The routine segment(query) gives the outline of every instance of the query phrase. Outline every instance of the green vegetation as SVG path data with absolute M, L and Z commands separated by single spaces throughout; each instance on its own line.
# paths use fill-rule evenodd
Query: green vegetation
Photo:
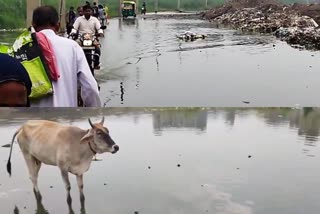
M 0 6 L 1 4 L 0 11 L 0 29 L 5 28 L 17 28 L 23 26 L 24 26 L 25 14 L 26 1 L 24 0 L 0 0 Z
M 26 0 L 0 0 L 0 4 L 2 5 L 0 9 L 0 29 L 5 28 L 17 28 L 25 26 L 26 14 L 25 8 L 26 8 Z M 182 10 L 190 10 L 192 11 L 205 9 L 205 4 L 206 0 L 180 0 L 181 2 L 180 6 Z M 102 4 L 106 4 L 109 8 L 109 15 L 112 17 L 117 16 L 119 8 L 119 0 L 101 0 L 98 2 Z M 158 0 L 158 11 L 162 11 L 173 10 L 177 9 L 177 0 Z M 79 4 L 83 5 L 85 2 L 85 0 L 67 0 L 67 9 L 71 6 L 77 7 Z M 208 8 L 223 4 L 226 0 L 207 0 Z M 42 0 L 42 5 L 51 5 L 57 7 L 58 9 L 60 0 Z M 154 11 L 155 0 L 145 0 L 146 2 L 148 12 Z M 305 3 L 308 1 L 306 0 L 280 0 L 284 3 L 295 3 L 293 2 Z M 144 0 L 139 0 L 139 9 L 143 1 Z

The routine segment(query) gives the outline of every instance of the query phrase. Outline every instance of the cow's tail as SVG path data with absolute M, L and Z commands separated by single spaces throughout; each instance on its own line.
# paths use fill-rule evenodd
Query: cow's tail
M 12 139 L 11 143 L 9 156 L 7 164 L 7 171 L 11 177 L 11 156 L 13 147 L 13 143 L 16 136 L 19 132 L 20 132 L 21 128 L 15 132 Z

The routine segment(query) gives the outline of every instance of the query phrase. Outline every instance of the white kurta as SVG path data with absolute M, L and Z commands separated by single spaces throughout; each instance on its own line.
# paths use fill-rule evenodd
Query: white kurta
M 75 41 L 56 35 L 54 31 L 48 29 L 40 31 L 45 34 L 52 44 L 54 53 L 55 53 L 57 61 L 57 66 L 60 73 L 60 77 L 57 82 L 53 81 L 54 96 L 43 98 L 36 102 L 31 103 L 31 107 L 77 107 L 77 89 L 78 81 L 82 89 L 82 98 L 86 107 L 101 107 L 101 102 L 99 96 L 98 85 L 91 72 L 82 49 Z
M 87 33 L 95 34 L 97 30 L 98 33 L 103 33 L 103 30 L 101 29 L 101 25 L 99 21 L 96 17 L 91 16 L 88 20 L 84 17 L 86 16 L 81 16 L 77 18 L 73 26 L 72 33 L 77 33 L 78 30 L 80 34 Z

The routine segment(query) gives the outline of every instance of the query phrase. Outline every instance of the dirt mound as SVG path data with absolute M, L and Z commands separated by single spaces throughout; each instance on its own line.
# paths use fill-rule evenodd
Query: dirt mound
M 250 7 L 260 7 L 266 5 L 281 5 L 281 3 L 277 0 L 233 0 L 228 2 L 225 4 L 234 7 L 232 8 L 238 9 Z
M 202 17 L 218 23 L 224 24 L 243 31 L 253 31 L 263 33 L 274 33 L 279 38 L 293 45 L 300 45 L 310 49 L 315 49 L 320 50 L 320 4 L 313 4 L 309 5 L 303 4 L 296 4 L 288 5 L 282 4 L 277 0 L 232 0 L 220 7 L 212 9 L 201 14 Z
M 291 5 L 286 5 L 282 3 L 278 0 L 231 0 L 221 6 L 211 9 L 209 13 L 203 14 L 201 15 L 208 19 L 213 19 L 226 13 L 230 13 L 246 8 L 255 8 L 265 13 L 270 11 L 275 12 L 275 11 L 280 12 L 282 11 L 288 13 L 292 12 L 297 13 L 302 16 L 308 16 L 314 19 L 320 25 L 320 4 L 301 4 L 295 3 Z
M 229 1 L 223 5 L 218 7 L 213 8 L 206 12 L 201 14 L 201 16 L 207 19 L 215 19 L 215 18 L 227 13 L 232 13 L 238 10 L 240 10 L 246 8 L 254 8 L 254 7 L 258 8 L 263 11 L 271 10 L 269 9 L 275 10 L 282 10 L 284 6 L 277 0 L 231 0 L 233 1 Z
M 296 11 L 302 16 L 308 16 L 312 18 L 319 24 L 320 24 L 320 4 L 312 4 L 308 5 L 302 4 L 294 4 L 289 8 Z

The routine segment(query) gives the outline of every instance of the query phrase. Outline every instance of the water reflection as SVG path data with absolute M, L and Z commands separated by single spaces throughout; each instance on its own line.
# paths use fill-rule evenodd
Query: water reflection
M 122 20 L 121 24 L 129 26 L 132 25 L 136 25 L 137 24 L 138 26 L 138 20 L 134 18 L 128 18 L 126 19 L 122 19 Z
M 34 196 L 35 194 L 36 207 L 35 214 L 49 214 L 48 210 L 46 209 L 42 203 L 42 199 L 41 195 L 39 195 L 35 193 Z M 13 211 L 14 214 L 20 214 L 19 208 L 16 205 Z M 73 208 L 69 209 L 69 214 L 74 214 L 73 210 L 71 209 Z
M 123 26 L 122 28 L 123 23 L 123 19 L 121 18 L 119 18 L 118 21 L 118 27 L 119 31 L 123 31 Z M 119 36 L 123 34 L 120 34 L 122 33 L 118 34 Z
M 85 203 L 85 199 L 82 197 L 80 197 L 80 214 L 86 214 Z M 71 200 L 67 202 L 69 211 L 69 214 L 74 214 L 74 212 L 72 206 L 72 199 L 70 195 Z
M 1 197 L 0 206 L 6 209 L 4 213 L 34 212 L 41 213 L 84 213 L 88 212 L 101 213 L 134 213 L 137 209 L 138 213 L 224 213 L 245 214 L 290 213 L 295 214 L 302 213 L 300 209 L 308 209 L 308 213 L 316 213 L 320 206 L 316 203 L 319 193 L 316 187 L 319 180 L 318 165 L 319 149 L 306 145 L 311 143 L 316 146 L 319 141 L 319 130 L 320 108 L 305 108 L 301 109 L 281 108 L 140 108 L 69 109 L 17 109 L 0 109 L 0 133 L 3 138 L 3 143 L 10 141 L 15 128 L 27 119 L 50 119 L 83 127 L 89 126 L 87 119 L 98 120 L 104 115 L 112 133 L 122 145 L 123 151 L 116 156 L 100 156 L 103 161 L 93 162 L 86 180 L 86 190 L 87 202 L 81 204 L 75 199 L 72 204 L 65 206 L 65 197 L 61 198 L 65 190 L 61 184 L 54 188 L 49 188 L 60 176 L 53 168 L 45 167 L 42 176 L 43 201 L 27 197 L 30 193 L 30 183 L 26 176 L 25 163 L 17 146 L 14 151 L 16 174 L 11 178 L 0 176 L 0 194 L 4 193 L 6 197 Z M 7 158 L 8 148 L 0 148 L 0 157 Z M 26 191 L 15 193 L 11 189 L 26 189 Z M 5 161 L 0 161 L 0 168 L 5 168 Z M 314 158 L 304 158 L 309 155 Z M 73 197 L 78 200 L 78 194 Z M 253 158 L 248 158 L 249 153 Z M 104 204 L 107 200 L 108 206 Z
M 169 130 L 172 128 L 186 128 L 198 131 L 201 133 L 205 131 L 206 130 L 207 122 L 207 117 L 208 113 L 207 110 L 199 110 L 195 109 L 197 110 L 189 110 L 181 111 L 177 110 L 161 111 L 157 111 L 152 113 L 153 125 L 154 133 L 157 135 L 161 135 L 164 130 Z
M 49 209 L 46 209 L 42 202 L 42 197 L 41 195 L 34 192 L 35 199 L 36 203 L 36 207 L 35 214 L 50 214 L 48 210 Z M 80 198 L 80 214 L 86 214 L 85 201 L 85 199 L 84 198 Z M 72 206 L 72 200 L 71 195 L 70 198 L 71 200 L 67 201 L 68 211 L 69 214 L 75 214 L 75 213 Z M 15 214 L 20 214 L 20 211 L 18 207 L 16 206 L 15 205 L 13 212 Z M 24 213 L 23 211 L 22 213 Z
M 154 37 L 153 39 L 154 43 L 155 59 L 156 65 L 156 69 L 159 73 L 160 70 L 159 63 L 159 56 L 161 56 L 160 48 L 161 40 L 161 33 L 159 27 L 159 20 L 155 20 L 155 26 L 153 31 Z
M 315 146 L 319 136 L 320 126 L 320 112 L 318 108 L 305 108 L 301 109 L 281 108 L 275 108 L 271 109 L 258 109 L 258 113 L 262 114 L 266 124 L 277 127 L 280 126 L 285 126 L 289 125 L 290 128 L 297 131 L 298 136 L 305 139 L 304 140 L 305 145 L 311 146 Z
M 48 210 L 46 209 L 45 208 L 43 204 L 42 203 L 42 197 L 41 195 L 34 192 L 35 197 L 37 205 L 37 208 L 35 214 L 49 214 Z M 73 210 L 71 209 L 69 209 L 69 214 L 73 214 Z
M 235 201 L 234 202 L 233 195 L 222 191 L 218 189 L 216 185 L 209 184 L 205 184 L 204 186 L 203 184 L 203 189 L 205 189 L 206 195 L 207 196 L 200 199 L 199 198 L 199 203 L 207 203 L 207 209 L 203 211 L 207 213 L 217 213 L 236 214 L 250 214 L 254 213 L 253 210 L 252 205 L 250 202 L 244 203 L 239 203 Z M 214 201 L 214 203 L 211 202 Z
M 267 35 L 267 36 L 258 35 L 255 33 L 246 33 L 244 34 L 238 31 L 233 31 L 229 39 L 234 42 L 238 45 L 244 45 L 255 46 L 259 45 L 260 46 L 264 46 L 274 42 L 274 39 L 271 37 Z
M 217 48 L 225 46 L 224 44 L 206 44 L 201 46 L 197 45 L 199 46 L 186 47 L 182 48 L 181 46 L 177 49 L 175 49 L 168 52 L 181 52 L 186 51 L 197 50 L 206 49 Z
M 153 109 L 149 108 L 108 108 L 104 109 L 98 108 L 93 108 L 89 110 L 77 109 L 61 108 L 49 111 L 43 108 L 17 109 L 11 108 L 9 109 L 0 110 L 0 126 L 4 126 L 19 123 L 27 119 L 45 119 L 57 121 L 64 120 L 71 123 L 92 117 L 98 117 L 101 115 L 126 115 L 134 113 L 135 117 L 139 118 L 146 114 L 151 114 L 154 133 L 160 136 L 163 132 L 174 128 L 179 129 L 181 128 L 190 129 L 203 134 L 206 130 L 209 116 L 223 117 L 226 124 L 232 127 L 240 118 L 247 117 L 254 115 L 263 120 L 266 125 L 273 127 L 289 127 L 292 131 L 296 131 L 297 135 L 302 139 L 304 144 L 308 146 L 316 146 L 320 133 L 320 108 L 304 108 L 300 109 L 284 108 L 264 108 L 248 109 L 226 108 L 164 108 Z M 125 95 L 125 88 L 122 81 L 120 85 L 121 96 L 120 96 L 122 103 Z M 139 78 L 138 75 L 136 84 L 137 90 L 139 85 Z M 136 74 L 139 75 L 139 70 Z
M 226 117 L 225 115 L 226 124 L 227 124 L 232 127 L 233 125 L 234 127 L 236 116 L 236 110 L 234 109 L 229 109 L 231 110 L 226 110 Z
M 138 67 L 136 67 L 136 86 L 135 84 L 137 91 L 139 89 L 140 85 L 140 68 Z
M 121 104 L 123 104 L 124 98 L 125 90 L 123 86 L 123 82 L 120 82 L 120 88 L 121 96 L 120 94 Z

